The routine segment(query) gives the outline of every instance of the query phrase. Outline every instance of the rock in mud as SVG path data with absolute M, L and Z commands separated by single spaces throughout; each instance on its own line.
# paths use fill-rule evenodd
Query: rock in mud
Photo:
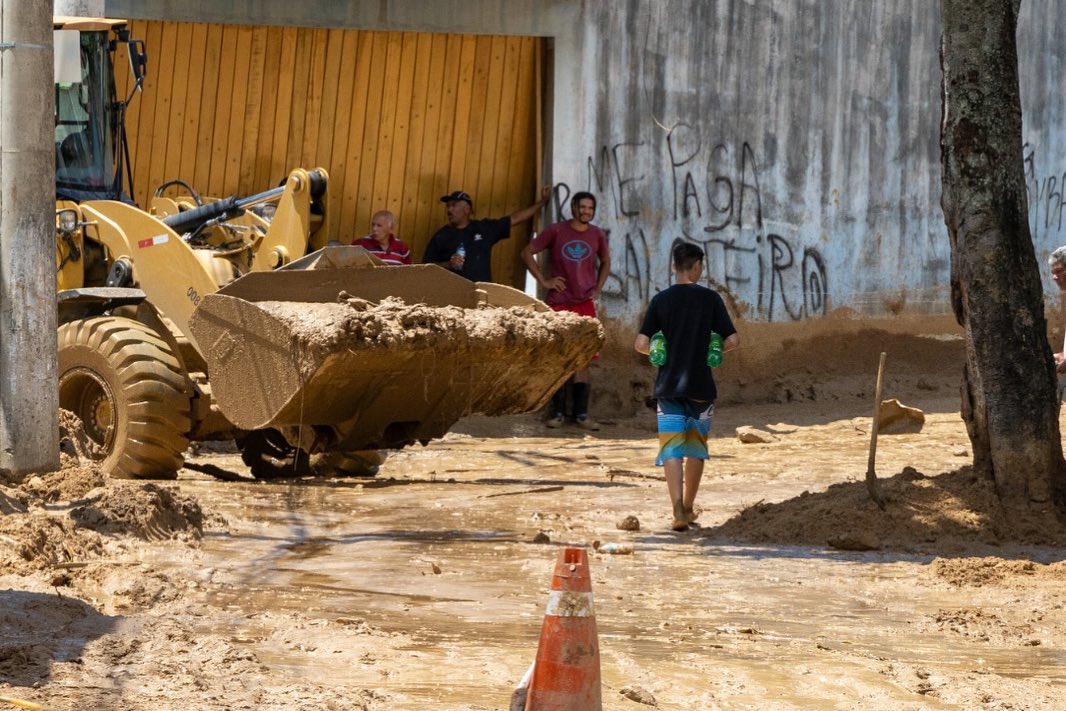
M 638 518 L 632 515 L 628 515 L 619 521 L 616 526 L 619 530 L 628 531 L 640 531 L 640 523 Z
M 882 549 L 882 543 L 876 536 L 871 533 L 865 532 L 850 532 L 838 536 L 832 537 L 827 540 L 827 545 L 838 550 L 862 552 L 863 551 L 873 551 Z
M 905 406 L 897 399 L 881 401 L 879 412 L 879 434 L 892 434 L 919 433 L 923 428 L 925 419 L 924 412 L 917 408 Z
M 736 436 L 739 441 L 746 444 L 753 443 L 769 443 L 775 440 L 774 435 L 766 431 L 750 426 L 742 426 L 737 428 L 736 432 Z
M 657 707 L 658 703 L 654 696 L 648 691 L 640 686 L 632 685 L 627 685 L 621 689 L 619 693 L 626 698 L 632 701 L 649 706 Z

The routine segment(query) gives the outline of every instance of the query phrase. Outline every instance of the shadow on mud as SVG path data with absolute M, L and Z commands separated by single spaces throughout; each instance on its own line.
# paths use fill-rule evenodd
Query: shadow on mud
M 62 663 L 81 664 L 83 651 L 89 643 L 113 631 L 120 618 L 102 614 L 84 602 L 57 594 L 6 590 L 0 592 L 0 682 L 19 687 L 27 687 L 48 682 L 51 678 L 53 665 Z M 82 697 L 82 708 L 95 708 L 90 699 Z

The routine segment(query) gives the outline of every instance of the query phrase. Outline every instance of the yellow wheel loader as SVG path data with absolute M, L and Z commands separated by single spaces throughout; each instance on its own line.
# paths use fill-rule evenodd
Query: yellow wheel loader
M 138 208 L 122 190 L 130 175 L 122 116 L 127 103 L 116 99 L 110 56 L 123 44 L 128 48 L 137 90 L 143 77 L 145 54 L 120 21 L 57 18 L 56 159 L 60 405 L 80 417 L 105 471 L 115 477 L 173 477 L 190 441 L 234 439 L 256 477 L 301 473 L 312 455 L 322 456 L 334 468 L 373 473 L 380 461 L 374 450 L 395 448 L 441 436 L 465 414 L 515 414 L 539 408 L 571 373 L 584 366 L 603 343 L 603 329 L 596 320 L 553 311 L 517 290 L 490 283 L 473 283 L 434 265 L 386 267 L 363 249 L 325 245 L 328 179 L 324 170 L 292 170 L 282 186 L 244 198 L 173 200 L 157 194 L 152 213 Z M 60 41 L 77 58 L 60 66 Z

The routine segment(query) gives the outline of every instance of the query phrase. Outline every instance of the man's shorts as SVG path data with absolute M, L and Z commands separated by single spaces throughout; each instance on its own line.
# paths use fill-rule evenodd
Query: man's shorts
M 582 316 L 593 318 L 597 318 L 597 314 L 594 303 L 592 299 L 575 304 L 549 304 L 551 309 L 558 312 L 563 312 L 563 311 L 575 313 Z M 600 358 L 598 353 L 593 356 L 591 360 L 595 361 Z
M 656 466 L 662 466 L 666 460 L 687 458 L 708 459 L 707 438 L 713 420 L 714 402 L 683 399 L 659 399 L 657 407 L 658 428 L 660 449 L 656 462 Z
M 591 299 L 574 304 L 549 304 L 550 308 L 555 311 L 566 311 L 575 313 L 587 317 L 596 318 L 597 314 L 594 303 Z

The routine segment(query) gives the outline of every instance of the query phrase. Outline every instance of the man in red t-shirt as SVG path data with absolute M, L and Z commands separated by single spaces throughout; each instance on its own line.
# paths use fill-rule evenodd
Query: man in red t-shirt
M 392 213 L 388 211 L 378 211 L 372 216 L 371 235 L 355 240 L 352 245 L 362 247 L 376 256 L 389 266 L 411 264 L 411 257 L 410 250 L 404 242 L 396 238 L 393 232 L 395 219 Z
M 588 317 L 597 317 L 594 301 L 598 299 L 610 271 L 609 249 L 606 237 L 599 228 L 591 224 L 596 208 L 596 199 L 590 192 L 577 192 L 571 200 L 572 219 L 551 225 L 533 239 L 522 251 L 522 257 L 531 273 L 546 291 L 545 302 L 556 311 L 569 311 Z M 572 393 L 574 423 L 585 429 L 598 430 L 598 425 L 588 417 L 589 387 L 589 372 L 587 367 L 576 373 L 552 398 L 552 411 L 547 425 L 555 429 L 564 423 L 568 387 Z M 534 255 L 549 249 L 551 276 L 546 278 L 537 264 Z

